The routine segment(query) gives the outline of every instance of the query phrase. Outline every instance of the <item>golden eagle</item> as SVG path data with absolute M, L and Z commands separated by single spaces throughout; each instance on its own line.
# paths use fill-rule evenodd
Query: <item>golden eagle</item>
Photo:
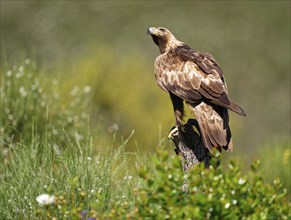
M 246 114 L 244 110 L 229 99 L 226 83 L 221 69 L 211 54 L 203 52 L 199 52 L 194 50 L 184 43 L 176 39 L 170 31 L 162 27 L 150 27 L 146 32 L 151 35 L 154 42 L 159 48 L 161 54 L 155 59 L 155 76 L 158 86 L 163 90 L 169 93 L 172 101 L 176 121 L 178 128 L 182 128 L 183 124 L 184 108 L 183 101 L 187 102 L 195 115 L 199 125 L 199 129 L 204 145 L 211 151 L 212 147 L 222 148 L 228 151 L 232 151 L 233 147 L 231 133 L 229 125 L 229 120 L 228 109 L 229 109 L 241 115 L 245 116 Z

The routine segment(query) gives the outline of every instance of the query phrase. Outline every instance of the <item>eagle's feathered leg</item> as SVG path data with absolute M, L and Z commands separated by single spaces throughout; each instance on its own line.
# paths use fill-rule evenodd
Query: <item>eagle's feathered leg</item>
M 176 123 L 178 127 L 178 129 L 184 132 L 183 123 L 184 112 L 184 108 L 183 99 L 180 98 L 174 94 L 170 92 L 170 96 L 173 106 L 175 118 L 176 119 Z

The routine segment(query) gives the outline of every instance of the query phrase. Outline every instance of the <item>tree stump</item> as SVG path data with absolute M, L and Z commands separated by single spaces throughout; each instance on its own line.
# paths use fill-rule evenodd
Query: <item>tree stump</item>
M 205 168 L 208 168 L 210 164 L 211 155 L 208 149 L 204 145 L 201 136 L 198 132 L 200 133 L 199 126 L 197 120 L 193 119 L 189 119 L 185 125 L 181 128 L 175 127 L 172 128 L 168 136 L 174 143 L 176 147 L 175 150 L 176 154 L 182 158 L 182 170 L 186 173 L 193 167 L 201 162 L 205 162 L 204 163 Z M 188 179 L 185 179 L 182 188 L 184 192 L 188 193 L 189 189 L 188 184 Z M 195 127 L 197 131 L 194 130 L 193 126 Z
M 186 124 L 184 124 L 182 128 L 174 127 L 172 128 L 168 137 L 173 141 L 176 147 L 175 151 L 177 155 L 181 156 L 182 160 L 182 167 L 184 172 L 186 172 L 200 162 L 204 162 L 205 168 L 208 168 L 210 163 L 211 155 L 208 149 L 204 145 L 201 137 L 200 132 L 199 126 L 197 120 L 193 119 L 189 119 Z M 196 129 L 196 132 L 193 127 L 193 125 Z

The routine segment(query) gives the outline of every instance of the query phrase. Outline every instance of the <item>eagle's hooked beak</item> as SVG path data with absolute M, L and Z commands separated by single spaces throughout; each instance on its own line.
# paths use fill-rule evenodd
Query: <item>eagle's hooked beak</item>
M 157 30 L 157 28 L 153 27 L 151 27 L 147 29 L 147 34 L 154 35 L 155 35 L 155 34 Z

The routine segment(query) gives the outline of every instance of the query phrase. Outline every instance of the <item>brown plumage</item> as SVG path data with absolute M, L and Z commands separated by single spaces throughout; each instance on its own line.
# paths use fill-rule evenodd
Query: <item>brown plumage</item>
M 245 112 L 242 108 L 230 101 L 227 88 L 222 71 L 212 55 L 208 53 L 199 52 L 194 50 L 184 43 L 176 39 L 172 33 L 165 28 L 160 28 L 150 27 L 148 31 L 156 45 L 158 46 L 161 54 L 155 59 L 155 75 L 157 83 L 161 89 L 169 93 L 172 101 L 177 125 L 180 127 L 183 125 L 184 107 L 183 102 L 189 103 L 191 109 L 194 113 L 199 124 L 200 130 L 204 144 L 211 152 L 212 146 L 232 151 L 232 141 L 229 123 L 228 109 L 229 109 L 241 115 L 246 116 Z

